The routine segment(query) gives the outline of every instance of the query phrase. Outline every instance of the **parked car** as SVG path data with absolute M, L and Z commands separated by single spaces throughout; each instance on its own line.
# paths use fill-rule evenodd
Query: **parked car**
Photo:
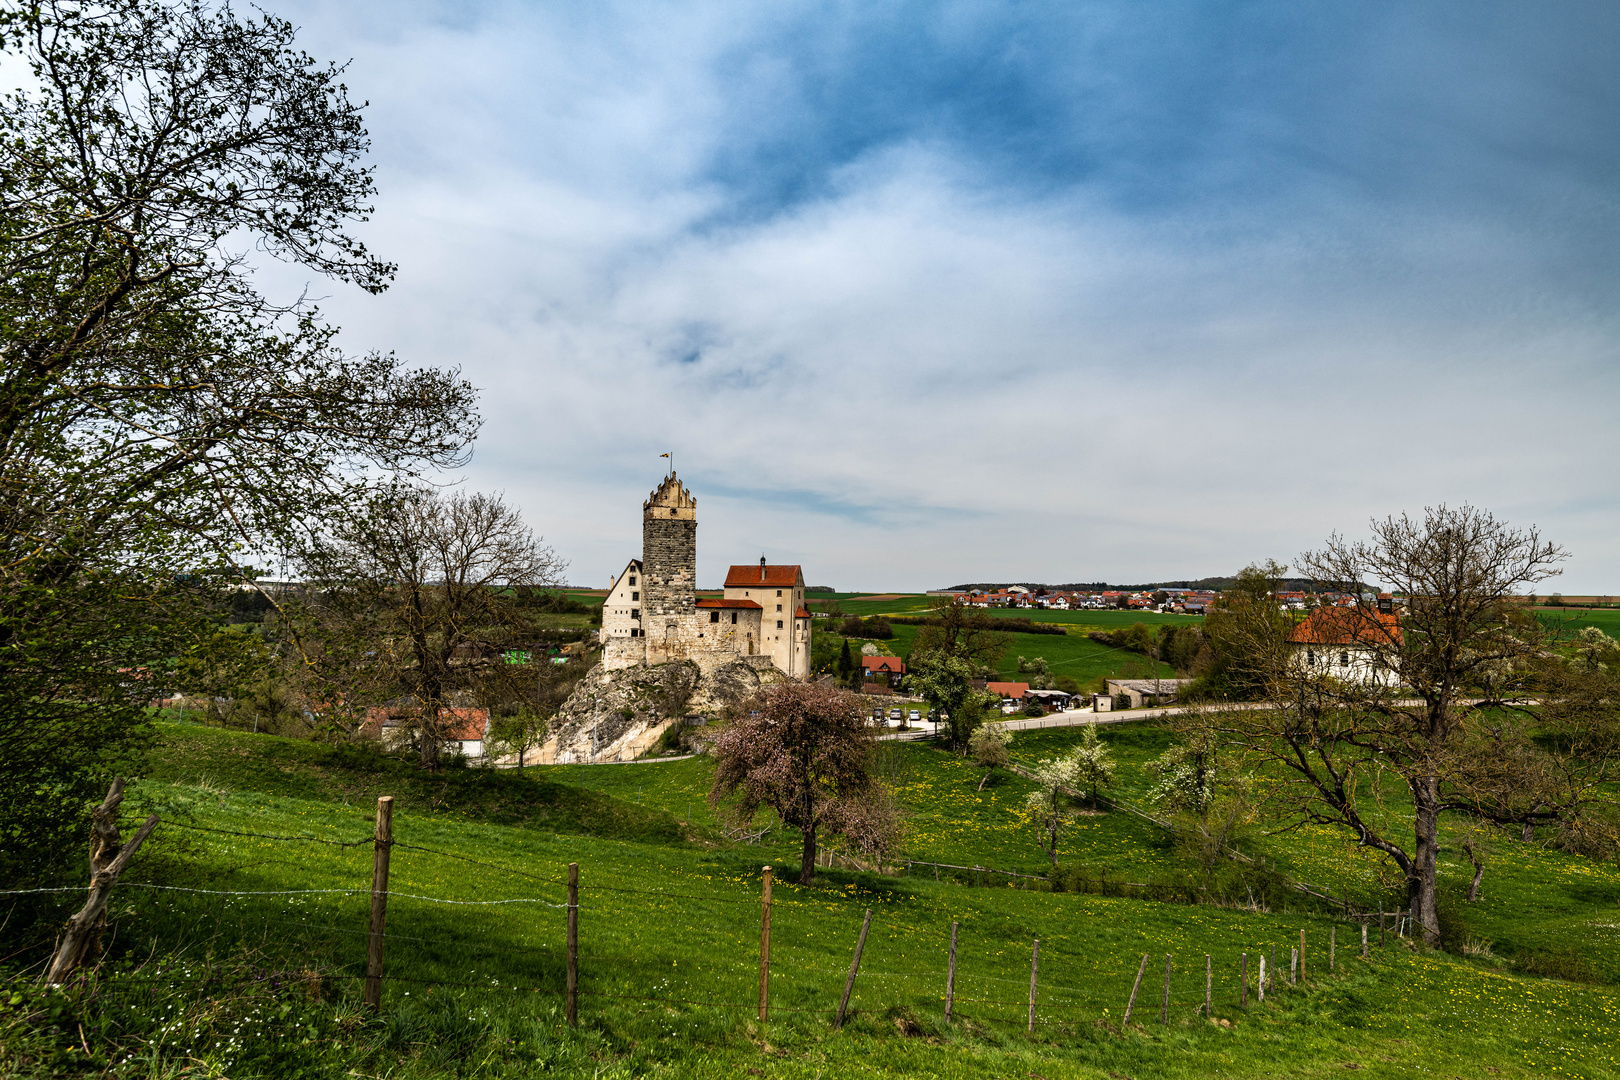
M 903 716 L 902 710 L 899 708 L 892 708 L 889 713 L 889 720 L 901 720 Z
M 917 709 L 911 709 L 909 712 L 909 721 L 913 722 L 920 721 L 921 717 L 921 712 Z

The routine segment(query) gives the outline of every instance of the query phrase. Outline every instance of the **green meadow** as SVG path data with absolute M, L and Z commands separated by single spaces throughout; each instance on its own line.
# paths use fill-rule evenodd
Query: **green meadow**
M 706 804 L 708 761 L 423 773 L 392 757 L 188 725 L 163 725 L 156 775 L 138 785 L 126 819 L 155 808 L 167 819 L 119 887 L 107 938 L 109 959 L 94 1000 L 53 998 L 19 982 L 0 1021 L 0 1063 L 6 1075 L 386 1077 L 628 1076 L 1207 1077 L 1370 1075 L 1616 1076 L 1617 974 L 1606 961 L 1574 981 L 1525 976 L 1511 961 L 1513 929 L 1546 945 L 1609 953 L 1619 891 L 1614 870 L 1530 845 L 1507 844 L 1493 857 L 1482 900 L 1467 914 L 1483 944 L 1466 957 L 1390 944 L 1364 962 L 1354 955 L 1358 929 L 1323 909 L 1245 910 L 1019 888 L 959 876 L 826 870 L 807 888 L 781 878 L 797 861 L 797 837 L 773 829 L 756 845 L 727 842 Z M 981 774 L 965 760 L 925 744 L 886 744 L 878 760 L 912 817 L 902 858 L 1039 871 L 1044 863 L 1021 814 L 1025 781 L 1003 773 L 976 791 Z M 1185 869 L 1158 827 L 1118 811 L 1083 817 L 1064 841 L 1063 863 L 1106 863 L 1132 881 Z M 360 1008 L 375 798 L 396 796 L 383 1007 L 375 1018 Z M 1142 768 L 1171 738 L 1154 724 L 1103 728 L 1122 766 L 1118 796 L 1139 800 L 1148 781 Z M 565 873 L 568 862 L 580 864 L 580 1024 L 562 1021 Z M 1317 875 L 1348 854 L 1339 840 L 1293 834 L 1254 840 L 1293 873 Z M 772 917 L 769 1020 L 757 1020 L 760 867 L 779 867 Z M 1240 1004 L 1239 965 L 1278 948 L 1285 972 L 1264 1003 Z M 865 911 L 872 925 L 843 1030 L 831 1026 Z M 1069 745 L 1075 730 L 1020 734 L 1014 754 L 1032 761 Z M 951 924 L 959 925 L 955 1020 L 942 1018 Z M 1288 985 L 1287 954 L 1306 933 L 1307 979 Z M 29 1038 L 23 1015 L 59 1017 L 54 1042 Z M 1034 1033 L 1027 1031 L 1031 949 L 1041 941 Z M 1150 960 L 1129 1026 L 1121 1017 L 1144 953 Z M 1205 955 L 1210 956 L 1215 1020 L 1202 1018 Z M 1168 1023 L 1160 1023 L 1166 955 L 1170 960 Z M 1328 970 L 1328 934 L 1338 934 L 1337 969 Z M 66 914 L 74 894 L 43 900 Z

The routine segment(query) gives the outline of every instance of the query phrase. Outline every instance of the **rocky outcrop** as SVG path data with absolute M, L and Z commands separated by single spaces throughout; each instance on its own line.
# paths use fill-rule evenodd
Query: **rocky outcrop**
M 669 727 L 689 717 L 717 717 L 728 706 L 747 699 L 763 687 L 787 680 L 767 656 L 744 656 L 704 663 L 689 660 L 608 670 L 600 663 L 583 678 L 557 714 L 552 735 L 538 752 L 539 764 L 628 761 L 641 757 L 659 741 Z

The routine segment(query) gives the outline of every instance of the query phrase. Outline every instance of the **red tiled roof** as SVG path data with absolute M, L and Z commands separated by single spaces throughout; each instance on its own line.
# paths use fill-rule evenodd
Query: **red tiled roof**
M 730 609 L 762 610 L 761 604 L 749 599 L 710 599 L 706 598 L 697 600 L 694 605 L 698 608 L 711 609 L 715 608 Z
M 445 739 L 465 741 L 484 739 L 487 730 L 489 713 L 487 709 L 467 707 L 447 707 L 441 711 L 442 734 Z M 363 730 L 375 737 L 381 728 L 397 726 L 400 721 L 415 713 L 419 707 L 413 704 L 398 704 L 370 708 Z
M 725 588 L 770 587 L 794 587 L 800 576 L 800 565 L 767 565 L 762 568 L 758 563 L 730 566 L 725 582 Z
M 1371 612 L 1354 608 L 1317 608 L 1307 619 L 1295 626 L 1289 635 L 1289 641 L 1294 644 L 1351 645 L 1360 643 L 1377 644 L 1400 644 L 1403 639 L 1397 615 L 1387 613 Z
M 795 612 L 795 618 L 802 619 L 807 619 L 812 617 L 810 613 L 805 606 L 800 605 Z
M 884 671 L 899 673 L 904 673 L 905 669 L 904 661 L 900 657 L 890 656 L 866 656 L 861 659 L 861 666 L 869 672 Z
M 1024 696 L 1029 691 L 1029 684 L 1020 682 L 987 682 L 986 688 L 989 692 L 1016 699 Z

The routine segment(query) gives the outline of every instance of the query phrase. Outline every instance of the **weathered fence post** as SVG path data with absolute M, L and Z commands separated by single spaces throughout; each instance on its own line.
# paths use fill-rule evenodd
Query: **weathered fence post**
M 1290 963 L 1290 970 L 1289 985 L 1297 985 L 1300 979 L 1301 963 L 1300 951 L 1296 948 L 1291 948 Z
M 950 1022 L 953 1011 L 957 953 L 958 922 L 953 921 L 951 929 L 950 945 L 949 949 L 945 1009 L 945 1021 Z
M 1363 922 L 1361 926 L 1361 957 L 1364 961 L 1369 959 L 1368 938 L 1368 924 Z
M 1329 960 L 1330 974 L 1336 972 L 1336 926 L 1330 928 L 1330 953 Z
M 1240 1002 L 1242 1006 L 1246 1008 L 1248 1000 L 1247 963 L 1247 953 L 1242 954 L 1240 969 L 1240 973 L 1241 995 Z
M 1299 958 L 1299 981 L 1303 983 L 1307 979 L 1306 968 L 1306 931 L 1302 929 L 1300 932 L 1300 943 L 1298 952 Z
M 568 897 L 566 943 L 566 1018 L 570 1027 L 577 1027 L 578 957 L 578 888 L 579 868 L 577 863 L 569 863 L 568 868 Z
M 871 909 L 866 909 L 865 914 L 843 994 L 840 1003 L 834 1027 L 835 1031 L 840 1029 L 844 1020 L 849 1000 L 852 993 L 872 916 Z
M 1141 982 L 1144 975 L 1148 960 L 1148 954 L 1143 954 L 1141 962 L 1122 1021 L 1122 1028 L 1129 1023 L 1130 1018 Z
M 1212 1019 L 1212 958 L 1210 954 L 1206 954 L 1206 988 L 1205 1011 L 1206 1019 Z
M 116 811 L 123 799 L 124 780 L 120 777 L 114 779 L 102 804 L 92 811 L 92 836 L 90 848 L 90 864 L 91 876 L 86 903 L 68 922 L 45 978 L 48 984 L 62 983 L 98 946 L 102 928 L 105 924 L 105 910 L 118 877 L 160 821 L 157 814 L 150 815 L 126 844 L 122 841 L 116 822 Z
M 772 895 L 772 867 L 767 865 L 763 869 L 762 916 L 759 963 L 758 1006 L 758 1017 L 761 1022 L 766 1022 L 768 1014 L 768 969 L 769 963 Z
M 1165 954 L 1165 973 L 1161 1011 L 1161 1024 L 1168 1024 L 1168 1009 L 1170 996 L 1171 954 Z
M 1261 952 L 1259 959 L 1257 985 L 1257 1002 L 1264 1004 L 1266 988 L 1266 958 L 1264 952 Z
M 1039 947 L 1039 939 L 1035 939 L 1033 945 L 1031 968 L 1028 1014 L 1028 1032 L 1033 1034 L 1034 1030 L 1037 992 L 1037 982 Z
M 365 992 L 365 1003 L 373 1012 L 380 1008 L 382 975 L 385 947 L 385 932 L 392 833 L 391 828 L 393 797 L 384 795 L 378 799 L 375 823 L 373 881 L 367 954 L 367 974 Z

